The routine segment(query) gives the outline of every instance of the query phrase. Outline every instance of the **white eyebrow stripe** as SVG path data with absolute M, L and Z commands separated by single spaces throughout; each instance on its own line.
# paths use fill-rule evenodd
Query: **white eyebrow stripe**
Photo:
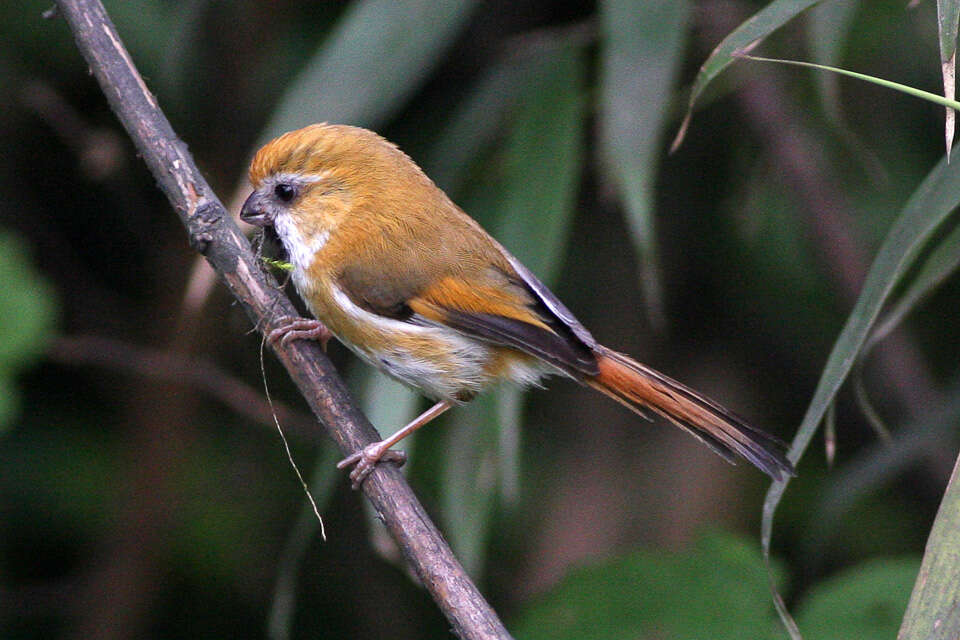
M 303 174 L 287 172 L 272 174 L 263 181 L 272 184 L 276 184 L 284 182 L 288 182 L 298 184 L 303 184 L 319 182 L 330 177 L 332 172 L 325 170 L 315 174 Z

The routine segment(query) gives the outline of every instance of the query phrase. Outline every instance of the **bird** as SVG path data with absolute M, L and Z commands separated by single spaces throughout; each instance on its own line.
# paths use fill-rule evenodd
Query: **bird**
M 324 348 L 332 336 L 374 367 L 432 399 L 436 404 L 390 437 L 368 445 L 338 463 L 340 469 L 352 467 L 350 478 L 356 489 L 381 460 L 403 464 L 404 454 L 390 447 L 449 409 L 467 402 L 487 388 L 504 381 L 531 387 L 550 375 L 563 375 L 612 398 L 640 415 L 658 414 L 692 435 L 730 463 L 742 457 L 775 480 L 796 474 L 780 440 L 757 428 L 713 400 L 626 355 L 601 345 L 571 311 L 530 271 L 445 194 L 407 154 L 375 132 L 350 125 L 319 123 L 280 135 L 255 152 L 248 173 L 253 190 L 240 209 L 241 220 L 274 232 L 292 265 L 291 281 L 314 318 L 283 317 L 267 336 L 271 343 L 303 339 L 318 340 Z

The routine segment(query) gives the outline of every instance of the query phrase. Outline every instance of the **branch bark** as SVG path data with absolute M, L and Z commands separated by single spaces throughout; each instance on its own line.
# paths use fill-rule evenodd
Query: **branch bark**
M 185 226 L 192 246 L 203 254 L 262 333 L 273 328 L 275 319 L 297 312 L 273 280 L 261 268 L 248 243 L 201 174 L 144 83 L 99 0 L 58 0 L 57 5 L 75 35 L 76 42 L 112 107 Z M 482 640 L 510 638 L 508 632 L 463 569 L 399 471 L 391 465 L 381 465 L 367 478 L 362 488 L 409 563 L 433 597 L 460 638 Z M 332 365 L 316 343 L 296 340 L 287 347 L 278 346 L 273 349 L 317 417 L 345 454 L 350 454 L 379 439 L 378 434 L 354 404 Z

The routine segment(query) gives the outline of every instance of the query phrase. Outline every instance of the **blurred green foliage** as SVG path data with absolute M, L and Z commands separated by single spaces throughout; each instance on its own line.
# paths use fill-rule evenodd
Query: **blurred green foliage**
M 649 638 L 724 638 L 765 639 L 783 636 L 770 603 L 766 569 L 753 543 L 717 532 L 704 535 L 681 552 L 645 551 L 618 556 L 575 570 L 547 594 L 534 601 L 516 624 L 517 637 L 527 639 L 546 638 L 587 640 Z M 808 638 L 815 640 L 895 637 L 919 566 L 916 559 L 882 558 L 845 571 L 817 585 L 797 607 L 797 617 Z
M 575 570 L 550 592 L 531 605 L 516 624 L 516 637 L 532 640 L 542 638 L 591 640 L 645 638 L 701 638 L 714 637 L 756 640 L 773 637 L 777 622 L 770 602 L 766 575 L 761 557 L 752 544 L 725 534 L 714 533 L 702 537 L 681 552 L 668 552 L 653 549 L 616 557 Z
M 20 408 L 16 377 L 23 370 L 35 364 L 40 358 L 53 330 L 56 310 L 56 300 L 53 289 L 39 273 L 32 263 L 22 240 L 12 234 L 0 232 L 0 290 L 3 294 L 0 298 L 0 400 L 0 433 L 4 430 Z
M 898 632 L 919 567 L 916 558 L 893 558 L 873 559 L 821 582 L 798 607 L 797 619 L 801 627 L 812 640 L 852 640 L 866 638 L 894 638 Z
M 806 638 L 894 637 L 956 452 L 958 296 L 957 163 L 943 165 L 942 109 L 871 87 L 789 69 L 729 62 L 730 50 L 767 35 L 759 54 L 815 59 L 932 90 L 941 84 L 935 3 L 906 10 L 898 0 L 823 2 L 814 12 L 797 15 L 809 2 L 464 2 L 132 0 L 106 3 L 145 80 L 225 202 L 244 195 L 244 167 L 257 144 L 285 129 L 324 119 L 374 127 L 411 154 L 450 195 L 545 280 L 599 339 L 709 393 L 787 440 L 808 409 L 800 450 L 812 441 L 822 412 L 837 402 L 838 455 L 833 472 L 812 448 L 779 506 L 772 541 L 779 582 Z M 47 2 L 0 3 L 0 192 L 0 341 L 0 583 L 0 636 L 12 638 L 79 637 L 448 637 L 446 624 L 423 592 L 395 565 L 396 551 L 331 466 L 331 445 L 305 428 L 292 444 L 302 468 L 317 457 L 316 495 L 326 498 L 327 542 L 321 543 L 271 422 L 237 413 L 182 382 L 135 374 L 112 353 L 75 353 L 55 334 L 94 335 L 214 361 L 239 382 L 261 389 L 258 342 L 223 290 L 214 287 L 199 317 L 183 312 L 195 259 L 173 215 L 118 126 L 59 19 L 41 20 Z M 423 430 L 408 466 L 411 479 L 473 575 L 519 637 L 781 638 L 755 536 L 765 478 L 749 469 L 731 469 L 662 424 L 647 425 L 606 400 L 555 380 L 549 393 L 498 390 Z M 360 368 L 335 344 L 330 350 L 380 430 L 388 433 L 419 409 L 419 397 Z M 841 383 L 856 366 L 894 435 L 882 449 Z M 267 379 L 279 402 L 301 407 L 278 367 L 267 358 Z M 691 97 L 697 102 L 685 143 L 671 156 L 666 148 Z M 727 531 L 696 537 L 705 525 Z

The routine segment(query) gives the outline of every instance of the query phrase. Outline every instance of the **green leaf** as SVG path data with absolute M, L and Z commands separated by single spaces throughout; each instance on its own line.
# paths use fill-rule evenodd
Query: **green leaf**
M 487 230 L 541 279 L 549 284 L 558 275 L 561 257 L 573 217 L 584 150 L 586 60 L 581 49 L 570 46 L 553 54 L 535 69 L 519 102 L 520 106 L 511 124 L 502 161 L 500 195 Z
M 520 93 L 539 61 L 515 55 L 508 55 L 486 71 L 468 92 L 466 98 L 456 108 L 422 163 L 422 168 L 441 188 L 451 195 L 459 191 L 467 177 L 472 160 L 480 154 L 480 150 L 499 133 L 506 113 L 516 102 Z
M 825 2 L 813 8 L 808 15 L 807 45 L 814 63 L 826 65 L 837 65 L 861 4 L 860 0 L 836 0 Z M 840 103 L 839 77 L 835 74 L 817 74 L 815 78 L 820 100 L 828 120 L 833 126 L 842 142 L 875 183 L 881 185 L 885 184 L 889 177 L 885 168 L 876 155 L 849 124 L 843 114 Z
M 857 302 L 831 352 L 809 406 L 788 453 L 788 457 L 796 464 L 808 446 L 828 407 L 853 366 L 884 303 L 929 239 L 960 201 L 960 170 L 943 160 L 934 168 L 906 204 L 892 228 L 888 233 L 871 267 Z M 765 555 L 769 557 L 774 513 L 790 480 L 786 479 L 773 483 L 767 494 L 763 508 L 762 541 Z M 785 622 L 790 618 L 784 607 L 781 612 Z
M 860 640 L 868 638 L 894 638 L 909 597 L 910 589 L 920 564 L 916 558 L 890 558 L 866 562 L 816 585 L 798 608 L 797 618 L 808 640 Z
M 808 15 L 808 31 L 806 41 L 811 53 L 811 58 L 819 64 L 836 65 L 840 60 L 843 46 L 846 41 L 846 37 L 854 23 L 860 0 L 838 0 L 831 2 L 826 2 L 812 9 Z M 837 78 L 831 75 L 817 76 L 818 87 L 827 112 L 832 118 L 839 117 L 839 100 Z
M 958 26 L 960 26 L 960 0 L 937 0 L 939 46 L 941 55 L 941 61 L 945 62 L 953 58 L 956 51 L 958 34 Z
M 55 296 L 52 289 L 32 265 L 20 240 L 11 234 L 0 231 L 0 291 L 4 291 L 0 298 L 0 429 L 4 428 L 13 417 L 18 408 L 18 396 L 15 377 L 18 373 L 38 360 L 53 332 L 56 310 Z
M 941 59 L 941 68 L 945 97 L 952 100 L 955 96 L 956 49 L 958 30 L 958 20 L 960 20 L 960 0 L 937 0 L 938 28 Z M 947 108 L 945 122 L 946 153 L 949 159 L 953 141 L 955 125 L 955 113 L 953 109 Z
M 486 544 L 490 533 L 493 510 L 498 502 L 499 486 L 499 430 L 504 427 L 498 407 L 498 393 L 487 393 L 478 397 L 465 407 L 459 408 L 453 418 L 442 471 L 442 517 L 445 532 L 458 558 L 471 576 L 480 577 L 484 565 Z M 515 425 L 520 416 L 510 416 Z
M 352 367 L 350 378 L 350 386 L 355 391 L 359 405 L 370 421 L 384 438 L 388 437 L 404 426 L 415 417 L 420 403 L 420 395 L 408 387 L 385 375 L 378 373 L 367 365 Z M 415 434 L 402 441 L 408 445 L 414 441 Z
M 443 57 L 439 54 L 453 39 L 475 5 L 475 0 L 454 0 L 438 3 L 431 0 L 366 0 L 352 3 L 331 35 L 325 40 L 317 53 L 286 91 L 262 136 L 263 142 L 284 132 L 316 122 L 325 121 L 371 127 L 380 123 L 414 92 Z
M 600 640 L 650 638 L 677 639 L 708 638 L 712 639 L 767 640 L 774 636 L 776 621 L 770 606 L 762 560 L 752 545 L 728 534 L 714 533 L 702 538 L 683 552 L 667 553 L 660 549 L 635 552 L 574 570 L 558 585 L 525 610 L 511 627 L 519 640 L 555 639 Z
M 907 288 L 878 322 L 876 327 L 865 350 L 868 350 L 894 330 L 908 314 L 924 302 L 926 298 L 951 276 L 960 266 L 960 220 L 955 220 L 953 226 L 935 245 L 923 259 Z
M 464 201 L 467 212 L 483 212 L 486 228 L 526 265 L 549 284 L 556 277 L 572 220 L 583 154 L 586 62 L 582 49 L 568 46 L 553 50 L 529 67 L 506 137 L 492 167 L 484 174 L 488 181 L 478 185 Z M 496 496 L 515 493 L 518 445 L 522 406 L 518 390 L 506 389 L 484 395 L 451 416 L 450 455 L 444 459 L 443 481 L 444 529 L 459 558 L 475 577 L 480 574 Z
M 960 422 L 960 381 L 956 381 L 942 393 L 945 400 L 942 405 L 924 410 L 922 414 L 892 434 L 889 442 L 877 442 L 861 451 L 835 473 L 825 491 L 820 492 L 820 502 L 811 518 L 809 538 L 823 544 L 844 529 L 836 524 L 871 495 L 876 496 L 883 487 L 890 486 L 894 479 L 912 467 L 922 464 L 932 450 L 957 447 L 956 425 Z
M 952 640 L 960 636 L 960 610 L 957 606 L 957 595 L 960 591 L 960 539 L 957 535 L 960 527 L 960 460 L 951 476 L 929 537 L 919 574 L 898 636 L 898 640 Z
M 262 256 L 261 259 L 265 264 L 269 266 L 288 273 L 293 271 L 293 265 L 289 262 L 275 259 L 264 256 Z
M 687 112 L 675 139 L 672 144 L 671 150 L 678 148 L 682 142 L 689 124 L 695 104 L 707 85 L 734 61 L 736 52 L 753 47 L 766 37 L 810 7 L 816 4 L 820 0 L 775 0 L 769 4 L 738 27 L 719 44 L 700 68 L 691 91 Z
M 605 158 L 605 170 L 624 202 L 633 239 L 639 255 L 641 281 L 647 304 L 648 315 L 653 326 L 662 328 L 665 324 L 654 215 L 654 193 L 663 132 L 669 113 L 672 91 L 686 40 L 690 4 L 679 0 L 658 0 L 639 4 L 628 0 L 607 0 L 600 5 L 602 35 L 601 116 L 601 151 Z
M 354 362 L 348 377 L 350 389 L 354 392 L 361 409 L 383 438 L 389 437 L 416 417 L 422 402 L 421 394 L 361 362 Z M 364 500 L 364 510 L 372 547 L 388 562 L 397 562 L 396 548 L 371 505 Z M 405 470 L 412 469 L 418 433 L 413 433 L 395 447 L 408 455 L 408 464 L 404 466 Z M 331 464 L 327 470 L 332 478 L 343 473 Z M 423 428 L 429 431 L 437 426 L 432 424 Z M 321 471 L 317 469 L 318 477 Z

